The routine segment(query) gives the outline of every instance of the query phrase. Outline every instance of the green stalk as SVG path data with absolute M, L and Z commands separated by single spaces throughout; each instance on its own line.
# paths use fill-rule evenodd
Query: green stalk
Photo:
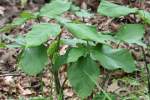
M 64 97 L 63 92 L 63 90 L 60 83 L 58 75 L 58 71 L 56 72 L 57 71 L 53 72 L 54 76 L 55 85 L 56 87 L 56 92 L 58 96 L 61 96 L 61 100 L 63 100 L 63 95 Z
M 54 76 L 54 80 L 56 89 L 56 92 L 59 97 L 59 100 L 63 100 L 64 96 L 63 91 L 63 89 L 60 83 L 59 76 L 58 78 L 59 72 L 58 70 L 56 71 L 53 70 L 52 72 Z M 56 51 L 58 54 L 60 45 L 61 34 L 63 32 L 59 32 L 61 33 L 58 35 L 58 37 L 56 37 L 56 38 L 58 42 L 57 43 L 57 51 Z M 53 64 L 52 65 L 53 67 Z

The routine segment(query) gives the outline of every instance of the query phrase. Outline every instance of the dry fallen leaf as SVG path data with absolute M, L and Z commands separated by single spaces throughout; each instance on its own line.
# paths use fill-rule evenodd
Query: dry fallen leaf
M 119 82 L 115 81 L 110 85 L 108 86 L 107 91 L 109 92 L 113 92 L 120 88 L 118 85 L 118 83 Z
M 9 84 L 14 84 L 14 80 L 12 76 L 8 76 L 4 77 L 4 80 L 5 84 L 11 85 Z
M 32 91 L 28 89 L 24 89 L 20 84 L 18 84 L 18 88 L 19 88 L 21 94 L 25 96 L 28 95 L 32 94 Z
M 5 8 L 1 6 L 0 7 L 0 15 L 4 16 L 4 14 Z
M 32 91 L 28 89 L 25 89 L 22 93 L 24 96 L 32 94 Z
M 64 92 L 65 95 L 71 97 L 74 95 L 73 91 L 70 89 L 65 89 Z

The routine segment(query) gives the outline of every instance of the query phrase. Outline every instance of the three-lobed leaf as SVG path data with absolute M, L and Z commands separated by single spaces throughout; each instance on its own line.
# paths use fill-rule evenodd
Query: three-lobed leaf
M 45 46 L 41 45 L 41 46 L 32 47 L 30 48 L 26 48 L 21 55 L 21 57 L 19 63 L 20 66 L 22 70 L 26 73 L 30 75 L 36 75 L 40 73 L 43 69 L 44 68 L 46 63 L 47 63 L 48 59 L 46 51 L 47 50 Z
M 120 68 L 124 70 L 126 72 L 132 72 L 136 70 L 135 64 L 133 59 L 130 53 L 125 49 L 118 49 L 104 48 L 98 49 L 100 48 L 94 48 L 91 53 L 93 60 L 88 56 L 84 57 L 85 52 L 86 52 L 85 48 L 73 48 L 69 51 L 67 55 L 60 55 L 57 53 L 55 53 L 57 41 L 48 50 L 46 54 L 46 49 L 42 44 L 48 40 L 49 36 L 53 35 L 54 36 L 58 35 L 59 34 L 61 30 L 59 25 L 55 24 L 43 23 L 35 25 L 34 25 L 31 31 L 29 31 L 25 38 L 26 42 L 26 46 L 31 48 L 26 48 L 23 53 L 22 52 L 21 58 L 19 63 L 24 72 L 25 72 L 30 75 L 35 75 L 41 72 L 43 69 L 48 60 L 47 53 L 52 57 L 53 53 L 55 58 L 53 63 L 55 68 L 53 69 L 57 71 L 62 64 L 69 63 L 71 63 L 68 70 L 68 77 L 71 84 L 79 96 L 83 98 L 89 96 L 92 92 L 93 89 L 95 85 L 95 81 L 96 81 L 99 75 L 99 71 L 98 66 L 94 60 L 99 61 L 104 67 L 111 70 Z M 106 44 L 106 41 L 114 39 L 111 36 L 99 34 L 96 29 L 95 27 L 83 24 L 67 23 L 65 23 L 66 28 L 75 36 L 78 38 L 89 41 L 94 41 Z M 137 43 L 143 37 L 144 33 L 144 26 L 139 24 L 126 24 L 121 27 L 117 33 L 115 37 L 120 40 L 125 41 L 129 43 Z M 137 9 L 133 9 L 126 7 L 114 4 L 111 3 L 103 0 L 99 9 L 98 8 L 98 12 L 104 15 L 112 17 L 118 17 L 126 15 L 137 12 Z M 59 0 L 60 1 L 56 0 L 49 4 L 46 4 L 40 11 L 40 16 L 46 16 L 50 18 L 53 18 L 60 15 L 64 12 L 68 10 L 70 7 L 70 3 Z M 149 24 L 149 15 L 143 17 L 144 14 L 141 12 L 139 12 L 144 20 L 148 21 Z M 79 13 L 77 14 L 80 16 L 86 16 Z M 25 21 L 23 20 L 19 20 L 21 21 L 17 23 L 21 23 Z M 36 46 L 37 47 L 32 47 L 32 46 Z M 54 9 L 52 10 L 49 9 Z M 88 16 L 90 15 L 85 15 Z
M 137 11 L 137 9 L 135 8 L 130 8 L 123 6 L 112 3 L 105 0 L 102 0 L 102 1 L 99 6 L 98 9 L 98 13 L 100 13 L 102 15 L 112 17 L 116 17 L 125 16 L 131 13 L 136 13 Z
M 121 49 L 113 49 L 109 47 L 104 46 L 102 47 L 94 47 L 92 51 L 91 50 L 91 54 L 92 58 L 100 62 L 101 65 L 105 68 L 111 70 L 119 69 L 119 68 L 124 70 L 126 72 L 130 73 L 136 70 L 136 68 L 133 57 L 132 56 L 129 52 L 128 50 L 120 48 Z
M 28 32 L 25 38 L 26 42 L 26 46 L 29 47 L 34 46 L 38 46 L 42 44 L 47 41 L 50 36 L 57 36 L 61 31 L 61 29 L 59 25 L 57 24 L 42 23 L 34 25 L 33 24 L 32 30 Z
M 91 94 L 93 89 L 95 85 L 95 81 L 97 81 L 99 74 L 99 69 L 97 63 L 90 58 L 89 56 L 85 57 L 82 57 L 76 62 L 72 64 L 71 63 L 71 67 L 70 65 L 67 74 L 68 72 L 68 78 L 72 86 L 78 95 L 82 98 L 84 98 L 90 95 Z

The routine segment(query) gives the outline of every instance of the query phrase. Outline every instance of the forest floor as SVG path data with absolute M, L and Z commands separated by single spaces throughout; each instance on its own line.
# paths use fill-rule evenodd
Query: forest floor
M 53 91 L 54 91 L 54 83 L 52 83 L 53 77 L 49 71 L 45 68 L 44 72 L 39 75 L 35 77 L 31 76 L 33 77 L 27 75 L 20 70 L 17 65 L 17 58 L 19 52 L 21 52 L 17 49 L 0 49 L 0 100 L 4 100 L 13 99 L 17 100 L 23 98 L 27 98 L 39 96 L 49 97 L 50 96 L 55 95 Z M 135 45 L 120 44 L 119 46 L 124 48 L 128 48 L 132 53 L 134 57 L 136 60 L 137 67 L 139 67 L 144 70 L 135 73 L 129 74 L 124 73 L 120 71 L 111 72 L 106 70 L 104 70 L 102 76 L 99 76 L 104 78 L 107 77 L 103 88 L 109 92 L 115 92 L 118 96 L 135 97 L 139 96 L 139 100 L 149 100 L 146 98 L 148 98 L 146 94 L 145 94 L 147 90 L 147 78 L 145 68 L 145 61 L 143 58 L 142 49 Z M 136 22 L 140 19 L 134 19 L 133 16 L 129 16 L 120 18 L 113 19 L 98 15 L 95 11 L 90 11 L 95 15 L 90 18 L 83 19 L 69 12 L 64 14 L 63 16 L 69 19 L 79 21 L 93 25 L 96 25 L 98 30 L 109 32 L 110 31 L 116 31 L 120 25 L 120 24 L 125 23 L 138 23 Z M 41 6 L 45 5 L 44 4 L 44 1 L 40 0 L 36 2 L 32 2 L 28 3 L 25 7 L 20 7 L 22 6 L 18 3 L 14 2 L 12 4 L 11 0 L 7 2 L 0 0 L 0 28 L 11 22 L 16 18 L 18 17 L 20 13 L 24 10 L 29 10 L 34 12 L 39 10 Z M 8 36 L 13 36 L 20 35 L 20 34 L 24 35 L 35 21 L 34 20 L 30 20 L 20 27 L 18 27 L 14 29 L 9 33 L 0 33 L 0 34 L 4 34 Z M 66 80 L 64 92 L 66 100 L 80 100 L 73 91 L 71 87 L 68 82 Z M 145 37 L 144 39 L 143 39 L 146 44 L 150 43 L 150 28 L 148 25 L 147 27 Z M 63 83 L 66 79 L 66 73 L 65 69 L 62 68 L 60 71 L 60 75 L 61 83 Z M 149 0 L 145 0 L 144 4 L 142 5 L 142 9 L 149 11 L 150 11 L 150 2 Z M 149 66 L 150 63 L 150 53 L 145 50 L 146 54 L 146 61 Z M 62 37 L 68 37 L 68 32 L 64 30 L 64 36 Z M 61 47 L 61 51 L 64 52 L 67 47 L 68 46 Z M 41 19 L 41 20 L 46 22 L 48 20 L 45 18 Z M 117 0 L 118 2 L 123 4 L 124 3 L 119 1 L 122 1 Z M 6 43 L 8 42 L 9 44 L 9 41 L 5 41 Z M 132 6 L 137 6 L 136 4 Z M 128 99 L 131 100 L 133 99 Z

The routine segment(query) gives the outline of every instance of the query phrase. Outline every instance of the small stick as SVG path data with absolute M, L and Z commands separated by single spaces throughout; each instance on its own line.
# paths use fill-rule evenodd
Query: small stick
M 145 66 L 147 73 L 148 86 L 148 92 L 150 95 L 150 72 L 148 66 L 147 60 L 146 59 L 146 55 L 143 47 L 141 47 L 142 49 L 143 54 L 144 58 Z
M 0 77 L 13 76 L 21 76 L 21 74 L 4 74 L 0 75 Z

